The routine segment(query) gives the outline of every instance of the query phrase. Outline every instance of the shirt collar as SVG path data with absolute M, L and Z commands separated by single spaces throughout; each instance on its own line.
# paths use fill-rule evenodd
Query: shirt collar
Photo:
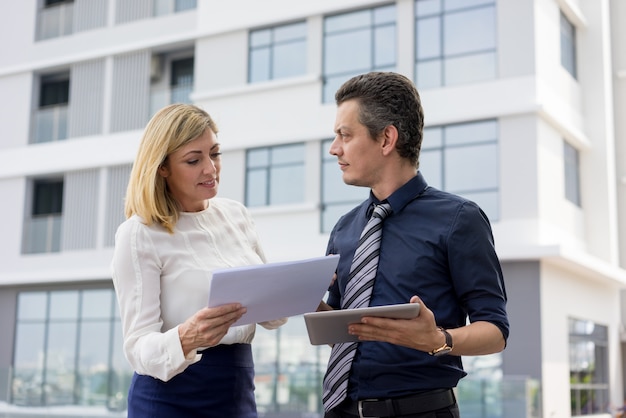
M 370 208 L 374 205 L 386 202 L 390 203 L 393 213 L 398 213 L 402 211 L 407 204 L 421 195 L 425 191 L 428 185 L 419 170 L 416 175 L 394 192 L 386 199 L 383 201 L 379 201 L 370 190 L 370 192 L 368 208 Z M 366 212 L 371 215 L 371 209 Z

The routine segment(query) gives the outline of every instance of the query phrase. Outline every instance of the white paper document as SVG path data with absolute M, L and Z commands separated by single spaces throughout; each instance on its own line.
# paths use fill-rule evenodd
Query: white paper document
M 210 286 L 208 306 L 213 307 L 234 302 L 240 302 L 248 311 L 233 326 L 260 322 L 298 315 L 315 311 L 323 298 L 330 284 L 339 260 L 339 255 L 331 255 L 303 260 L 273 263 L 214 270 Z

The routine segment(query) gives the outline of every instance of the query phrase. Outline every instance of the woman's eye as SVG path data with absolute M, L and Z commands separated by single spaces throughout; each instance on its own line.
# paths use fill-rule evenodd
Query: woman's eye
M 195 160 L 191 160 L 187 161 L 187 164 L 191 165 L 195 165 L 200 161 L 196 159 Z
M 216 159 L 218 158 L 223 154 L 220 152 L 215 152 L 217 153 L 212 153 L 211 156 L 212 159 Z

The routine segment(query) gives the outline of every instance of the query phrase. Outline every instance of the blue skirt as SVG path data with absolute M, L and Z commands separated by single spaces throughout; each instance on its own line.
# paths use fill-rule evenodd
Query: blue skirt
M 202 351 L 202 360 L 189 366 L 186 370 L 166 382 L 144 375 L 134 374 L 129 390 L 128 403 L 128 418 L 171 418 L 175 417 L 196 418 L 224 417 L 241 418 L 256 418 L 257 414 L 254 393 L 254 366 L 250 344 L 236 344 L 232 345 L 220 345 Z

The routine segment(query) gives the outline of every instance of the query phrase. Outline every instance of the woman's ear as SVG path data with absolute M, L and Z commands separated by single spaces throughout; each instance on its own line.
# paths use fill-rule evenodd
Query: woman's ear
M 168 167 L 164 164 L 161 164 L 158 168 L 158 174 L 162 176 L 164 178 L 166 178 L 170 175 Z

